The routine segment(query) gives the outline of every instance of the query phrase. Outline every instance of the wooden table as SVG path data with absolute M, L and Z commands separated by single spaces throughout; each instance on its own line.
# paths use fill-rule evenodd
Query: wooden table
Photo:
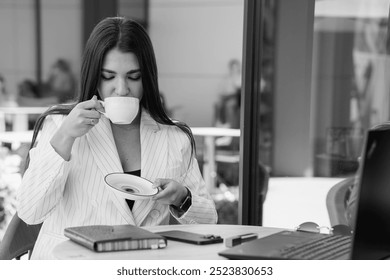
M 217 254 L 227 248 L 224 243 L 205 245 L 196 245 L 168 240 L 168 245 L 165 249 L 149 250 L 139 250 L 97 253 L 71 241 L 67 240 L 62 242 L 53 249 L 53 256 L 57 259 L 62 259 L 79 260 L 84 259 L 93 260 L 97 259 L 116 260 L 128 260 L 132 259 L 137 260 L 199 260 L 226 259 Z M 235 235 L 249 233 L 258 233 L 258 237 L 263 237 L 280 231 L 283 229 L 253 226 L 231 225 L 214 225 L 192 224 L 190 225 L 173 225 L 146 227 L 144 228 L 154 232 L 173 230 L 180 230 L 203 234 L 208 234 L 219 235 L 224 239 Z
M 215 186 L 216 174 L 215 148 L 215 137 L 240 137 L 240 129 L 236 129 L 217 127 L 191 127 L 192 132 L 194 136 L 200 136 L 204 137 L 204 159 L 205 161 L 203 167 L 203 174 L 206 184 L 207 188 L 212 191 Z

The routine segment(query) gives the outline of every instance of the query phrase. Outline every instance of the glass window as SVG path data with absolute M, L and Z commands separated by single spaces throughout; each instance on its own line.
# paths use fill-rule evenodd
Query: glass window
M 390 83 L 387 76 L 390 64 L 387 48 L 387 29 L 389 1 L 316 1 L 315 12 L 313 51 L 312 91 L 314 120 L 313 125 L 315 163 L 314 168 L 314 176 L 339 177 L 348 176 L 356 172 L 358 164 L 357 160 L 361 151 L 365 130 L 389 119 L 389 95 Z
M 276 12 L 274 33 L 275 43 L 272 49 L 274 67 L 269 79 L 270 93 L 269 134 L 264 134 L 264 128 L 260 128 L 260 138 L 264 137 L 269 140 L 268 145 L 259 145 L 259 159 L 269 163 L 271 173 L 270 188 L 265 204 L 264 221 L 263 225 L 292 228 L 305 221 L 313 221 L 326 226 L 330 224 L 325 203 L 326 193 L 331 187 L 344 178 L 354 176 L 357 170 L 365 133 L 369 128 L 389 120 L 390 98 L 390 84 L 388 76 L 390 68 L 388 30 L 389 0 L 366 1 L 362 0 L 342 0 L 338 1 L 324 0 L 308 1 L 270 1 L 275 4 Z M 263 65 L 269 53 L 266 44 L 263 48 Z M 262 73 L 268 73 L 263 67 Z
M 216 203 L 220 223 L 237 223 L 238 191 L 239 137 L 239 107 L 241 83 L 241 66 L 243 31 L 243 11 L 244 1 L 218 0 L 199 1 L 195 0 L 151 0 L 148 4 L 148 30 L 155 50 L 159 74 L 159 83 L 161 94 L 168 113 L 171 117 L 185 122 L 190 126 L 195 137 L 197 149 L 197 158 L 208 189 Z

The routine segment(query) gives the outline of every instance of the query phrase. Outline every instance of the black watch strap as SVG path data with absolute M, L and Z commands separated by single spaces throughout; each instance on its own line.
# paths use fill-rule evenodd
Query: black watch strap
M 187 194 L 181 202 L 179 206 L 170 205 L 174 208 L 174 209 L 180 212 L 185 212 L 189 209 L 192 204 L 192 197 L 191 193 L 187 187 L 186 186 L 187 192 Z

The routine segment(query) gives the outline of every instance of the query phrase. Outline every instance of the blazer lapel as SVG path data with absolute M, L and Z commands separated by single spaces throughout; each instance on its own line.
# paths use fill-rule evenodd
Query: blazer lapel
M 141 142 L 141 176 L 153 182 L 158 178 L 166 178 L 167 155 L 168 151 L 167 147 L 167 130 L 161 129 L 159 124 L 143 109 L 141 120 L 140 134 Z M 140 225 L 152 209 L 152 208 L 156 208 L 156 202 L 149 200 L 139 200 L 134 202 L 133 215 L 137 225 Z
M 97 125 L 89 131 L 86 136 L 93 156 L 98 167 L 104 175 L 114 172 L 123 172 L 123 171 L 117 151 L 114 139 L 112 133 L 110 122 L 106 117 L 102 117 Z M 126 221 L 131 224 L 135 224 L 134 219 L 126 202 L 122 197 L 113 191 L 110 190 L 109 193 L 111 199 L 118 210 Z

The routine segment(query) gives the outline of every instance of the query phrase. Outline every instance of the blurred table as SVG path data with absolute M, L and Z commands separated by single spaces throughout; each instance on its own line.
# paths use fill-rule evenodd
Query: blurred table
M 21 144 L 30 143 L 31 143 L 33 132 L 32 130 L 28 130 L 26 131 L 0 131 L 0 144 L 4 143 L 8 143 L 12 145 L 11 146 L 12 150 L 15 150 L 19 148 Z
M 204 137 L 204 159 L 205 161 L 203 167 L 203 174 L 206 184 L 207 188 L 212 190 L 215 186 L 216 174 L 215 151 L 215 137 L 240 137 L 240 129 L 236 129 L 217 127 L 191 127 L 192 133 L 196 136 L 200 136 Z
M 329 191 L 332 187 L 345 178 L 311 177 L 270 177 L 267 196 L 263 206 L 263 226 L 272 227 L 277 227 L 294 228 L 300 224 L 309 221 L 317 223 L 321 226 L 330 227 L 330 223 L 328 211 L 326 205 L 326 198 Z
M 46 111 L 49 107 L 0 107 L 0 131 L 5 131 L 5 124 L 6 116 L 10 116 L 12 120 L 12 130 L 15 131 L 27 131 L 28 129 L 28 119 L 29 115 L 39 115 Z

